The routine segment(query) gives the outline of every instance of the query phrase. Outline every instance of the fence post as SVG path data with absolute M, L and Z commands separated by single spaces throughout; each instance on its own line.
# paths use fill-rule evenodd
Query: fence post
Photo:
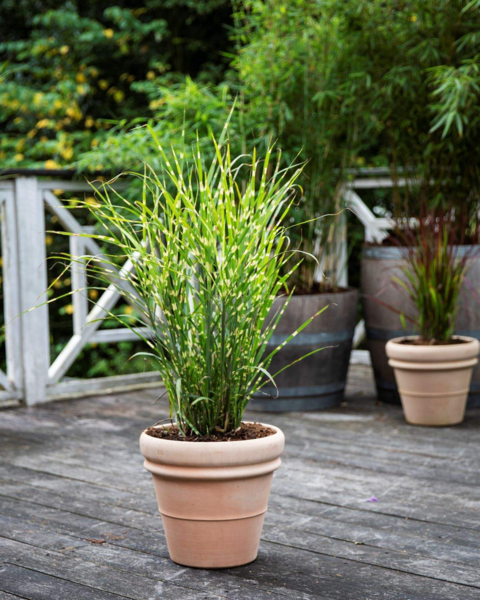
M 23 385 L 23 375 L 21 349 L 21 320 L 19 316 L 21 310 L 19 288 L 19 273 L 18 250 L 17 231 L 14 189 L 12 184 L 12 188 L 3 193 L 1 217 L 2 241 L 2 253 L 3 263 L 2 267 L 3 277 L 4 306 L 5 338 L 8 380 L 16 391 L 21 392 Z
M 20 177 L 15 180 L 18 252 L 21 317 L 21 347 L 23 374 L 24 399 L 28 405 L 45 402 L 50 360 L 49 328 L 48 305 L 41 306 L 30 312 L 25 312 L 47 300 L 46 292 L 47 286 L 47 275 L 45 233 L 45 215 L 43 199 L 35 177 Z

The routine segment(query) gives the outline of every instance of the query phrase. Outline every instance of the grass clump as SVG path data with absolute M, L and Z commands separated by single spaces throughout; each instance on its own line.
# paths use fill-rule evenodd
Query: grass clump
M 394 282 L 406 291 L 417 310 L 416 316 L 409 317 L 422 341 L 432 343 L 449 343 L 453 337 L 459 294 L 471 261 L 479 253 L 476 246 L 455 245 L 456 240 L 463 240 L 465 225 L 451 210 L 448 214 L 436 209 L 423 213 L 416 226 L 411 227 L 405 219 L 403 230 L 399 230 L 399 238 L 405 246 L 405 261 L 402 270 L 404 278 L 395 277 Z M 405 317 L 402 312 L 401 317 L 405 323 Z
M 151 327 L 151 337 L 135 326 L 130 325 L 150 348 L 142 353 L 159 371 L 168 392 L 171 415 L 184 435 L 209 435 L 214 432 L 232 431 L 240 426 L 243 412 L 251 396 L 274 377 L 267 371 L 273 356 L 317 315 L 313 316 L 276 349 L 267 354 L 267 344 L 288 302 L 272 317 L 272 304 L 296 266 L 286 273 L 284 267 L 291 254 L 285 221 L 298 189 L 295 183 L 301 172 L 301 165 L 281 170 L 279 161 L 273 164 L 271 146 L 261 160 L 255 154 L 232 159 L 229 144 L 218 143 L 212 138 L 214 159 L 206 166 L 199 144 L 193 151 L 194 158 L 186 160 L 184 153 L 166 152 L 156 140 L 162 166 L 157 172 L 147 166 L 142 174 L 132 174 L 142 180 L 143 192 L 136 200 L 128 200 L 106 183 L 97 193 L 97 204 L 88 206 L 105 230 L 101 235 L 91 235 L 114 249 L 130 261 L 119 271 L 114 270 L 114 255 L 70 258 L 75 261 L 85 261 L 89 274 L 117 291 L 136 307 L 136 325 Z

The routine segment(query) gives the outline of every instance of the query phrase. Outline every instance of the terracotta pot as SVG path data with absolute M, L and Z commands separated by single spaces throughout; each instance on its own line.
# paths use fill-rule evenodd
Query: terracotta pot
M 405 339 L 411 339 L 417 336 L 395 338 L 387 342 L 386 350 L 390 365 L 394 370 L 404 412 L 407 422 L 415 425 L 444 426 L 459 424 L 463 421 L 473 368 L 478 362 L 478 356 L 480 349 L 480 342 L 473 338 L 458 336 L 454 339 L 462 339 L 464 343 L 431 346 L 402 344 Z
M 140 439 L 140 448 L 145 459 L 144 466 L 152 475 L 171 560 L 182 565 L 201 568 L 225 568 L 243 565 L 256 559 L 274 471 L 281 465 L 280 456 L 284 447 L 284 433 L 279 429 L 269 425 L 277 432 L 270 436 L 254 440 L 225 442 L 185 442 L 157 439 L 142 432 Z

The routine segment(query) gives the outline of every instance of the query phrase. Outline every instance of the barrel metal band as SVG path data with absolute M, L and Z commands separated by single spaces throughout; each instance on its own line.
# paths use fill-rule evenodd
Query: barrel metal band
M 270 396 L 277 401 L 277 394 L 283 398 L 321 395 L 336 392 L 342 392 L 345 387 L 345 381 L 341 381 L 317 386 L 287 387 L 282 387 L 277 391 L 274 387 L 262 388 L 262 393 L 255 395 L 255 398 L 267 398 Z
M 378 340 L 387 341 L 394 338 L 407 336 L 414 334 L 410 331 L 400 330 L 390 330 L 372 327 L 366 327 L 366 333 L 367 339 L 374 340 Z M 480 341 L 480 330 L 455 330 L 454 334 L 458 336 L 462 336 L 474 338 Z
M 365 246 L 362 251 L 362 259 L 373 260 L 400 260 L 406 256 L 408 252 L 408 249 L 404 247 L 392 246 Z M 472 254 L 472 246 L 466 245 L 459 246 L 454 246 L 455 254 L 458 258 Z M 472 258 L 476 258 L 475 252 L 473 252 Z
M 348 341 L 352 340 L 354 333 L 354 329 L 331 332 L 305 333 L 299 333 L 288 342 L 288 346 L 297 345 L 312 345 L 333 344 L 339 342 Z M 268 345 L 276 347 L 284 342 L 289 338 L 291 334 L 273 334 L 270 339 Z

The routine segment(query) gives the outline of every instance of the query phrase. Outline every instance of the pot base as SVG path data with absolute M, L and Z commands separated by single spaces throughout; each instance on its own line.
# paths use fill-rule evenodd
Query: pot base
M 162 514 L 162 520 L 168 542 L 169 553 L 172 560 L 179 565 L 204 569 L 223 569 L 242 566 L 253 562 L 257 557 L 261 533 L 263 526 L 264 518 L 264 514 L 242 519 L 215 521 L 196 521 L 172 518 Z M 192 539 L 196 541 L 192 545 Z
M 427 397 L 404 392 L 400 391 L 402 405 L 407 423 L 414 425 L 436 427 L 443 427 L 456 425 L 462 423 L 464 418 L 468 390 L 461 390 L 459 393 L 441 396 L 432 395 Z

